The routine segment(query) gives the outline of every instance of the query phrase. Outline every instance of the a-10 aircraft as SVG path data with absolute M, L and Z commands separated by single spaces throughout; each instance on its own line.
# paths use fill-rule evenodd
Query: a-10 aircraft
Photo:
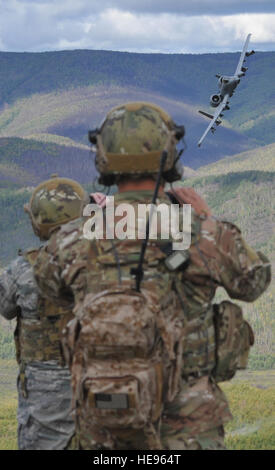
M 211 121 L 209 125 L 199 141 L 197 146 L 201 146 L 203 141 L 210 130 L 213 134 L 216 130 L 216 126 L 220 125 L 222 121 L 219 119 L 223 116 L 222 112 L 229 109 L 229 99 L 233 94 L 235 89 L 240 82 L 240 78 L 244 76 L 248 68 L 244 66 L 245 61 L 246 62 L 245 58 L 255 53 L 254 49 L 253 51 L 247 52 L 248 45 L 251 35 L 252 34 L 248 34 L 235 72 L 233 76 L 222 76 L 217 74 L 219 89 L 220 87 L 220 93 L 214 94 L 210 98 L 210 105 L 215 108 L 217 108 L 214 115 L 205 112 L 200 110 L 199 112 L 205 116 L 211 119 Z

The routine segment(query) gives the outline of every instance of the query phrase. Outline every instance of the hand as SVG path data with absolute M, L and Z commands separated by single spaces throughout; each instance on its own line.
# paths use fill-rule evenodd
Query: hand
M 212 215 L 212 211 L 211 210 L 203 198 L 191 187 L 182 187 L 180 188 L 176 188 L 173 192 L 183 201 L 181 202 L 187 204 L 191 204 L 191 205 L 197 214 L 202 215 L 210 216 Z
M 104 208 L 106 204 L 106 195 L 102 193 L 98 192 L 94 192 L 96 193 L 90 193 L 90 197 L 94 200 L 96 204 L 100 206 L 102 208 Z

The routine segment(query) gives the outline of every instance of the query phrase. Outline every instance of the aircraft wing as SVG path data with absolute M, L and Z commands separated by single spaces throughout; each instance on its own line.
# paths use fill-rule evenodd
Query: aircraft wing
M 219 125 L 221 122 L 219 119 L 220 116 L 223 110 L 226 108 L 228 99 L 229 99 L 229 94 L 226 94 L 223 99 L 223 100 L 217 108 L 213 117 L 209 125 L 204 133 L 198 143 L 199 148 L 200 147 L 203 141 L 210 130 L 214 133 L 216 129 L 215 125 Z M 205 114 L 207 113 L 202 113 Z
M 243 66 L 246 54 L 248 48 L 248 44 L 251 36 L 251 32 L 247 37 L 241 54 L 238 65 L 237 66 L 234 76 L 240 76 L 238 75 L 242 73 L 242 70 L 241 70 Z

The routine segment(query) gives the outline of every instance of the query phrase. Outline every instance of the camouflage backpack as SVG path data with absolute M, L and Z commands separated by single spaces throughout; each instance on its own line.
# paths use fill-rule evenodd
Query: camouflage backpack
M 136 264 L 140 251 L 140 242 L 132 240 L 116 244 L 116 250 L 121 260 L 123 272 L 123 280 L 120 284 L 114 280 L 117 276 L 117 263 L 112 244 L 109 240 L 96 240 L 93 249 L 96 253 L 96 262 L 89 267 L 89 258 L 87 262 L 89 272 L 96 276 L 96 292 L 88 293 L 81 304 L 75 306 L 76 318 L 69 323 L 64 331 L 64 339 L 63 343 L 65 356 L 71 368 L 76 419 L 82 434 L 81 447 L 89 446 L 89 441 L 97 428 L 102 427 L 109 430 L 128 429 L 142 430 L 149 440 L 148 449 L 161 449 L 160 440 L 154 425 L 160 418 L 165 400 L 172 400 L 179 392 L 182 354 L 182 310 L 173 285 L 175 272 L 169 273 L 163 262 L 167 257 L 156 243 L 149 243 L 146 255 L 146 274 L 139 292 L 134 289 L 134 284 L 130 274 L 130 265 Z M 95 263 L 98 270 L 95 274 Z

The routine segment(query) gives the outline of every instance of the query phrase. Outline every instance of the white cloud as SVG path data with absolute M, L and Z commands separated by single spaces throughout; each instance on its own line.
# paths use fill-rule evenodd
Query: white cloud
M 275 14 L 270 15 L 266 14 L 256 15 L 258 14 L 244 14 L 238 16 L 238 21 L 236 22 L 236 16 L 227 16 L 222 19 L 224 26 L 228 28 L 233 29 L 234 33 L 234 37 L 237 41 L 242 38 L 244 34 L 247 35 L 248 33 L 253 31 L 253 41 L 257 43 L 275 42 L 275 30 L 274 26 L 275 22 Z
M 222 0 L 205 1 L 197 0 L 190 2 L 183 0 L 158 1 L 142 0 L 138 2 L 130 0 L 121 0 L 113 1 L 63 0 L 54 1 L 50 0 L 0 0 L 1 13 L 0 20 L 0 46 L 3 51 L 36 51 L 85 48 L 143 52 L 198 53 L 240 50 L 247 34 L 251 31 L 253 49 L 275 50 L 275 14 L 259 13 L 246 13 L 236 14 L 236 0 L 226 2 Z M 262 12 L 275 6 L 275 2 L 267 0 L 260 2 L 253 0 L 246 0 L 239 3 L 254 11 L 261 4 Z M 223 16 L 211 13 L 231 10 L 231 14 Z M 208 14 L 198 15 L 199 10 L 204 12 L 206 3 L 210 10 Z M 117 7 L 108 8 L 111 3 Z
M 241 15 L 225 17 L 216 16 L 188 17 L 168 14 L 152 15 L 143 15 L 109 9 L 99 15 L 97 21 L 94 21 L 86 39 L 86 44 L 92 43 L 94 47 L 128 51 L 143 52 L 206 52 L 241 50 L 246 35 L 251 31 L 253 45 L 267 42 L 274 43 L 275 49 L 275 32 L 273 28 L 275 21 L 275 15 Z

